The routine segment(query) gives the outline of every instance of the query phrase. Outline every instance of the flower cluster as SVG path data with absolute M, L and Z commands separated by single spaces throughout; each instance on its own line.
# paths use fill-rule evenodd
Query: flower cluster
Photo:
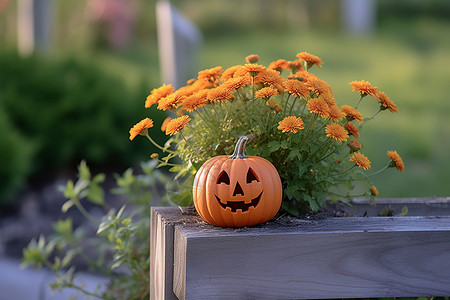
M 371 161 L 361 152 L 362 146 L 359 140 L 361 126 L 369 121 L 379 113 L 386 110 L 395 113 L 399 110 L 385 93 L 365 80 L 349 82 L 352 90 L 360 94 L 356 105 L 338 105 L 330 85 L 311 72 L 312 67 L 322 67 L 323 61 L 318 57 L 306 52 L 300 52 L 293 61 L 279 59 L 266 66 L 258 64 L 259 56 L 255 54 L 246 57 L 246 63 L 224 69 L 220 66 L 200 71 L 197 78 L 189 80 L 186 85 L 176 90 L 169 84 L 152 90 L 145 103 L 146 109 L 155 105 L 158 109 L 171 113 L 160 127 L 170 137 L 163 147 L 154 141 L 149 133 L 149 128 L 153 128 L 153 121 L 147 117 L 130 129 L 130 141 L 140 134 L 145 136 L 167 155 L 160 159 L 158 155 L 151 155 L 163 165 L 171 166 L 173 171 L 191 178 L 202 164 L 211 157 L 231 153 L 237 139 L 243 135 L 252 136 L 253 147 L 247 149 L 250 154 L 264 157 L 274 164 L 282 179 L 284 191 L 283 209 L 295 214 L 308 207 L 315 211 L 325 206 L 326 199 L 345 202 L 352 196 L 378 196 L 378 191 L 369 178 L 385 168 L 394 167 L 401 171 L 405 170 L 403 161 L 396 151 L 387 151 L 389 160 L 386 167 L 371 174 L 364 173 L 371 168 Z M 357 107 L 367 95 L 379 103 L 379 107 L 373 116 L 365 119 Z M 362 195 L 351 195 L 356 182 L 361 186 L 362 178 L 367 182 L 367 191 Z M 182 164 L 172 163 L 175 157 L 181 158 Z M 348 187 L 348 193 L 342 193 L 342 186 Z

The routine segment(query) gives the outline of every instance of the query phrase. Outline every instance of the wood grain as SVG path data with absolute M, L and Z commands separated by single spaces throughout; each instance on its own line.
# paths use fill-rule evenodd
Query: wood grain
M 358 198 L 352 199 L 351 203 L 354 207 L 343 207 L 343 209 L 353 216 L 377 216 L 384 210 L 391 209 L 394 215 L 401 213 L 403 206 L 408 208 L 407 216 L 439 216 L 450 215 L 450 197 L 430 197 L 426 198 L 376 198 L 376 206 L 373 206 L 370 199 L 364 198 Z
M 245 230 L 231 230 L 207 226 L 203 227 L 182 225 L 176 227 L 174 240 L 175 266 L 174 280 L 175 294 L 181 299 L 298 299 L 382 297 L 419 296 L 441 296 L 450 295 L 450 218 L 402 217 L 404 218 L 335 218 L 317 221 L 308 221 L 295 228 L 273 229 L 264 227 Z
M 178 208 L 169 207 L 165 208 L 151 209 L 150 255 L 150 299 L 158 300 L 161 299 L 167 299 L 171 300 L 177 298 L 173 292 L 172 284 L 173 278 L 173 241 L 174 223 L 181 218 L 181 212 Z

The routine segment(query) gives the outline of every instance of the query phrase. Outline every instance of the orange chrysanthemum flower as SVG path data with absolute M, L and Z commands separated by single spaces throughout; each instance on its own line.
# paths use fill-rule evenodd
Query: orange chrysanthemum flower
M 287 61 L 284 59 L 277 59 L 279 60 L 270 63 L 268 67 L 268 69 L 272 69 L 275 70 L 280 71 L 284 69 L 287 69 Z
M 196 79 L 194 78 L 192 78 L 186 81 L 187 86 L 188 85 L 192 85 L 195 81 L 196 83 Z
M 172 119 L 172 117 L 168 116 L 170 117 L 166 117 L 162 123 L 161 126 L 161 131 L 164 132 L 166 131 L 166 129 L 168 122 L 170 122 Z
M 251 81 L 250 77 L 246 76 L 239 76 L 241 77 L 237 77 L 231 78 L 224 82 L 221 86 L 222 87 L 228 89 L 230 93 L 231 92 L 238 89 L 243 86 L 251 83 Z
M 147 96 L 145 103 L 145 108 L 149 108 L 154 104 L 155 104 L 161 99 L 169 95 L 174 92 L 174 87 L 170 85 L 171 84 L 167 85 L 164 84 L 164 85 L 158 88 L 153 89 L 150 94 L 150 95 Z
M 330 110 L 326 102 L 325 102 L 320 98 L 313 98 L 307 101 L 307 106 L 310 112 L 310 113 L 314 113 L 317 114 L 323 118 L 327 118 L 329 116 L 329 112 Z
M 187 115 L 183 115 L 183 116 L 170 120 L 167 124 L 166 129 L 166 135 L 172 135 L 180 131 L 188 124 L 191 119 Z
M 223 72 L 221 76 L 221 81 L 223 81 L 223 82 L 233 77 L 234 77 L 235 74 L 237 70 L 242 68 L 242 65 L 236 65 L 231 67 L 230 67 Z
M 387 151 L 387 154 L 388 156 L 392 161 L 390 165 L 390 167 L 395 167 L 401 172 L 403 172 L 405 168 L 404 165 L 403 161 L 399 154 L 398 155 L 397 151 Z
M 321 68 L 323 63 L 323 61 L 318 57 L 307 52 L 302 52 L 295 55 L 300 59 L 298 60 L 307 62 L 307 65 L 308 69 L 312 67 L 314 65 L 316 65 Z
M 254 77 L 261 72 L 266 69 L 264 66 L 256 64 L 245 64 L 244 67 L 251 76 Z
M 208 90 L 202 90 L 200 91 L 195 93 L 190 96 L 186 97 L 182 102 L 182 108 L 187 111 L 191 112 L 195 110 L 199 107 L 201 107 L 209 103 L 208 102 L 207 96 Z
M 330 120 L 335 121 L 341 121 L 343 118 L 343 114 L 340 109 L 337 105 L 331 105 L 330 107 L 329 105 L 328 117 Z
M 277 113 L 278 113 L 282 110 L 282 106 L 278 104 L 272 109 Z M 300 129 L 302 129 L 301 127 Z
M 255 54 L 250 54 L 252 55 L 248 55 L 245 59 L 246 62 L 250 64 L 253 64 L 258 62 L 260 58 L 259 55 Z
M 210 102 L 217 101 L 224 101 L 228 99 L 234 99 L 234 97 L 231 93 L 230 89 L 225 87 L 220 86 L 209 90 L 208 89 L 207 98 Z
M 370 95 L 375 96 L 378 91 L 378 88 L 373 86 L 368 82 L 364 80 L 360 80 L 362 81 L 353 81 L 348 84 L 352 86 L 352 91 L 357 91 L 363 96 Z
M 343 126 L 340 125 L 336 123 L 331 123 L 326 126 L 325 133 L 326 131 L 326 136 L 334 139 L 338 141 L 345 141 L 349 138 L 348 133 Z
M 272 69 L 265 69 L 257 75 L 254 79 L 254 83 L 257 84 L 262 83 L 268 85 L 270 85 L 278 89 L 281 88 L 284 81 L 283 77 L 281 77 L 280 72 L 277 71 Z
M 344 115 L 348 117 L 349 120 L 354 120 L 358 123 L 361 123 L 363 120 L 362 114 L 360 113 L 354 108 L 348 105 L 343 105 L 342 107 L 341 105 L 341 110 L 344 114 Z
M 258 98 L 265 98 L 267 99 L 273 96 L 278 94 L 278 90 L 272 87 L 265 87 L 255 92 L 255 97 Z
M 153 120 L 149 118 L 145 118 L 133 126 L 129 131 L 130 137 L 129 136 L 130 141 L 134 139 L 137 135 L 144 135 L 148 134 L 148 129 L 153 127 Z
M 381 103 L 382 110 L 387 109 L 393 113 L 398 112 L 398 108 L 389 98 L 384 92 L 378 92 L 376 96 L 376 97 Z
M 377 197 L 379 194 L 378 190 L 373 184 L 370 188 L 370 191 L 371 195 Z
M 302 97 L 306 98 L 309 94 L 309 90 L 307 86 L 302 82 L 301 81 L 292 79 L 293 80 L 287 80 L 283 82 L 283 86 L 289 94 L 290 94 L 296 97 Z
M 301 61 L 295 60 L 297 61 L 287 61 L 287 64 L 286 69 L 290 70 L 294 73 L 304 70 L 303 66 Z
M 314 92 L 318 95 L 326 94 L 332 96 L 333 94 L 331 89 L 327 82 L 316 77 L 309 77 L 306 82 L 306 84 L 310 90 Z
M 354 152 L 361 150 L 362 146 L 361 145 L 358 141 L 354 140 L 352 140 L 348 142 L 347 145 L 353 153 Z
M 355 136 L 353 137 L 358 138 L 360 137 L 359 132 L 359 131 L 356 126 L 352 123 L 351 122 L 347 122 L 345 126 L 344 127 L 346 128 L 350 135 Z
M 294 74 L 300 79 L 300 80 L 304 82 L 308 82 L 309 80 L 318 79 L 320 79 L 315 75 L 314 74 L 307 72 L 309 71 L 299 71 Z
M 219 66 L 212 68 L 208 69 L 198 72 L 198 78 L 199 80 L 203 79 L 207 80 L 211 82 L 215 82 L 223 72 L 223 70 L 221 66 Z
M 303 120 L 299 117 L 291 116 L 287 116 L 289 117 L 286 117 L 281 121 L 279 123 L 278 129 L 282 131 L 284 134 L 284 132 L 288 132 L 297 133 L 297 131 L 304 128 L 303 125 L 304 124 Z
M 365 156 L 359 152 L 355 152 L 350 158 L 349 161 L 354 161 L 359 168 L 364 168 L 362 169 L 366 170 L 370 169 L 371 165 L 369 159 Z
M 162 110 L 172 110 L 176 108 L 182 101 L 186 96 L 182 95 L 181 95 L 178 91 L 165 97 L 159 100 L 157 109 Z

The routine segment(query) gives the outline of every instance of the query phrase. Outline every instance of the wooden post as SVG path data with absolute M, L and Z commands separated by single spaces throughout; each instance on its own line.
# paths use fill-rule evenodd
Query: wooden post
M 391 297 L 448 296 L 450 292 L 450 205 L 450 198 L 425 198 L 422 202 L 425 210 L 436 205 L 440 206 L 440 216 L 376 217 L 355 217 L 312 219 L 280 219 L 250 228 L 218 228 L 200 221 L 198 216 L 181 214 L 179 208 L 152 208 L 151 264 L 152 274 L 151 283 L 152 299 L 237 299 L 295 299 Z M 415 203 L 419 206 L 421 199 L 389 199 L 381 202 Z M 355 206 L 368 204 L 361 200 Z
M 355 35 L 363 35 L 371 33 L 374 31 L 376 23 L 376 4 L 374 0 L 342 0 L 341 4 L 342 8 L 341 16 L 342 20 L 342 24 L 345 31 L 347 33 Z
M 162 81 L 167 84 L 172 84 L 176 89 L 186 84 L 186 81 L 196 75 L 195 69 L 197 63 L 199 46 L 201 41 L 201 33 L 196 27 L 183 16 L 167 1 L 159 0 L 156 4 L 156 8 L 158 43 Z
M 18 16 L 17 20 L 18 32 L 18 48 L 19 52 L 23 57 L 31 54 L 36 50 L 43 52 L 47 52 L 49 50 L 50 40 L 51 4 L 50 0 L 18 0 Z

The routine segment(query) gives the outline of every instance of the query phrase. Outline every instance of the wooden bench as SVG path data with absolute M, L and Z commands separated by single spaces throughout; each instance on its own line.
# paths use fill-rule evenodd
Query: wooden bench
M 427 209 L 434 212 L 433 216 L 375 217 L 335 217 L 300 219 L 282 218 L 251 228 L 218 228 L 205 223 L 195 214 L 185 214 L 177 207 L 152 207 L 151 217 L 150 290 L 152 299 L 301 299 L 391 297 L 450 296 L 450 215 L 450 198 L 424 198 L 420 199 L 379 199 L 377 209 L 408 206 L 410 214 L 416 212 L 426 215 Z M 350 211 L 367 214 L 372 207 L 367 202 L 360 198 L 355 205 L 356 209 Z

